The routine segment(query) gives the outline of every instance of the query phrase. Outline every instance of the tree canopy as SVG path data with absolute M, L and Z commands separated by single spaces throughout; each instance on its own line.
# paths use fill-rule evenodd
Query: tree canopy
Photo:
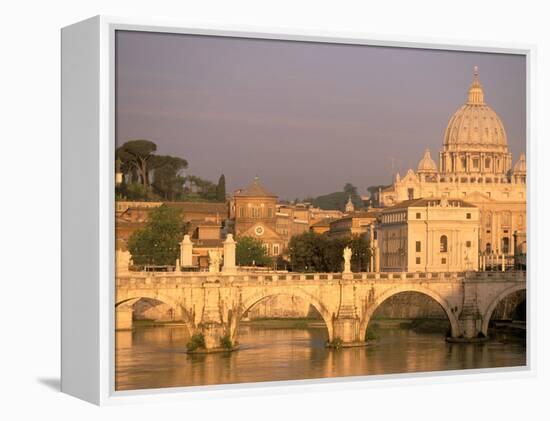
M 224 174 L 221 174 L 220 179 L 219 177 L 218 183 L 216 189 L 216 198 L 218 202 L 224 202 L 225 200 L 226 195 L 225 176 Z
M 178 157 L 168 156 L 155 156 L 151 163 L 151 167 L 153 171 L 153 185 L 155 192 L 167 200 L 174 200 L 181 196 L 183 192 L 183 185 L 185 178 L 180 175 L 181 170 L 187 168 L 188 162 L 184 159 Z
M 307 199 L 307 201 L 311 202 L 313 205 L 326 210 L 339 210 L 343 211 L 350 197 L 356 210 L 363 208 L 363 203 L 360 196 L 357 191 L 357 187 L 350 183 L 346 183 L 341 192 L 336 192 Z
M 183 220 L 181 210 L 164 206 L 153 209 L 150 213 L 148 221 L 145 225 L 143 229 L 136 230 L 130 237 L 128 241 L 128 247 L 135 265 L 174 265 L 180 253 L 179 245 L 183 237 L 187 230 L 187 225 Z
M 266 249 L 260 240 L 250 237 L 244 236 L 237 239 L 236 252 L 236 263 L 240 266 L 271 266 L 272 260 L 268 254 Z
M 124 174 L 123 181 L 116 189 L 117 199 L 137 200 L 196 201 L 225 201 L 225 176 L 222 174 L 217 184 L 193 175 L 184 175 L 182 171 L 188 168 L 188 162 L 184 158 L 167 155 L 155 155 L 157 148 L 156 143 L 143 139 L 127 141 L 116 150 L 117 168 Z
M 382 190 L 390 186 L 384 185 L 373 185 L 375 186 L 370 186 L 366 189 L 369 193 L 370 197 L 370 205 L 373 206 L 379 206 L 379 202 L 380 198 L 378 196 L 379 191 Z
M 154 159 L 153 153 L 156 151 L 157 147 L 155 143 L 148 140 L 139 139 L 137 140 L 131 140 L 125 143 L 116 150 L 116 157 L 121 161 L 121 170 L 126 173 L 130 173 L 132 178 L 137 175 L 137 180 L 131 180 L 134 181 L 139 181 L 147 190 L 150 184 L 149 179 L 149 162 Z
M 300 235 L 292 237 L 289 243 L 288 249 L 292 271 L 301 272 L 339 272 L 343 270 L 343 250 L 348 245 L 352 250 L 351 266 L 353 271 L 366 271 L 370 256 L 368 241 L 364 236 L 355 236 L 340 238 L 331 238 L 325 235 L 312 232 L 307 232 Z

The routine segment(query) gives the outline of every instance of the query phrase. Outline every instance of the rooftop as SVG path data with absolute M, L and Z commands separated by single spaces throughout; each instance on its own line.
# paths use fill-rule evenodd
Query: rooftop
M 475 208 L 475 205 L 471 204 L 460 199 L 449 199 L 449 200 L 442 198 L 418 198 L 404 201 L 390 207 L 384 208 L 383 212 L 390 212 L 394 210 L 403 209 L 411 207 L 430 207 L 439 206 L 443 207 L 466 208 Z
M 268 190 L 259 182 L 259 178 L 255 176 L 254 180 L 247 188 L 238 190 L 234 194 L 234 196 L 239 197 L 279 197 L 273 193 Z

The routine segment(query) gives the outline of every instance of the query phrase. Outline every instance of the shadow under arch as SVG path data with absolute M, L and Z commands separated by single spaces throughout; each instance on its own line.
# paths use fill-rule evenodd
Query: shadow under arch
M 150 300 L 154 302 L 158 302 L 160 304 L 164 304 L 174 311 L 174 315 L 179 316 L 179 320 L 183 323 L 191 334 L 194 332 L 192 315 L 183 307 L 168 297 L 158 294 L 145 294 L 141 293 L 134 296 L 125 298 L 115 303 L 115 313 L 118 308 L 124 307 L 131 308 L 133 313 L 134 311 L 133 306 L 141 300 Z
M 526 291 L 526 285 L 516 285 L 501 292 L 491 303 L 487 308 L 483 316 L 482 323 L 482 327 L 481 332 L 487 336 L 488 332 L 489 324 L 493 313 L 500 302 L 504 299 L 510 295 L 520 291 Z
M 360 331 L 366 338 L 366 333 L 370 320 L 377 309 L 388 299 L 398 294 L 410 292 L 414 293 L 418 293 L 429 297 L 439 304 L 446 315 L 451 327 L 451 334 L 453 337 L 457 337 L 461 335 L 460 325 L 458 319 L 449 303 L 437 293 L 427 288 L 419 287 L 398 287 L 390 289 L 386 291 L 376 299 L 374 304 L 370 305 L 363 318 L 360 325 Z
M 250 309 L 261 302 L 270 298 L 279 296 L 296 297 L 300 298 L 310 305 L 313 306 L 320 315 L 324 322 L 328 335 L 328 340 L 333 341 L 333 334 L 332 317 L 330 313 L 320 301 L 309 293 L 300 289 L 293 288 L 291 292 L 278 292 L 278 291 L 267 293 L 263 292 L 255 294 L 247 298 L 242 304 L 237 314 L 235 314 L 231 321 L 230 328 L 230 335 L 232 342 L 236 341 L 241 320 Z

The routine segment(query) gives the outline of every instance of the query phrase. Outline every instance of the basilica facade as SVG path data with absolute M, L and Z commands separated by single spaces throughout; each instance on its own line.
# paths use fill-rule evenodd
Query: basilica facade
M 479 209 L 479 250 L 485 254 L 522 255 L 526 254 L 526 159 L 523 153 L 514 164 L 508 148 L 507 137 L 503 122 L 491 107 L 485 101 L 483 88 L 479 80 L 477 68 L 475 67 L 473 81 L 469 89 L 466 103 L 457 110 L 450 119 L 444 134 L 443 147 L 439 154 L 439 164 L 432 159 L 430 151 L 426 150 L 415 171 L 410 168 L 404 177 L 396 174 L 392 185 L 379 192 L 379 202 L 382 207 L 390 207 L 409 200 L 424 198 L 457 199 L 473 205 Z

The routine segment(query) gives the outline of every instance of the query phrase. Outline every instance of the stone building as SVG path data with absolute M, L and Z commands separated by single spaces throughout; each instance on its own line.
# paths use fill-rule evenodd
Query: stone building
M 244 236 L 249 237 L 256 238 L 262 241 L 269 255 L 278 255 L 282 253 L 285 243 L 285 237 L 278 232 L 277 227 L 277 202 L 278 196 L 272 193 L 262 186 L 257 176 L 254 180 L 247 188 L 238 190 L 234 193 L 231 208 L 234 215 L 234 231 L 237 239 Z
M 310 226 L 310 231 L 317 234 L 324 234 L 329 232 L 330 230 L 330 223 L 334 220 L 327 218 L 326 218 L 313 223 Z
M 276 221 L 276 231 L 282 238 L 284 243 L 283 248 L 286 248 L 289 242 L 292 237 L 308 231 L 310 226 L 310 219 L 308 206 L 300 203 L 300 204 L 277 204 Z
M 483 89 L 478 78 L 478 72 L 476 67 L 466 103 L 459 108 L 450 119 L 444 134 L 443 147 L 439 155 L 439 165 L 435 163 L 427 149 L 418 165 L 416 173 L 411 168 L 403 178 L 396 173 L 393 184 L 380 192 L 380 204 L 386 208 L 408 200 L 420 198 L 435 198 L 460 199 L 477 207 L 480 213 L 479 222 L 479 249 L 485 253 L 494 253 L 512 256 L 519 248 L 525 249 L 526 215 L 526 156 L 522 154 L 513 166 L 512 156 L 508 149 L 506 132 L 502 121 L 492 108 L 485 102 Z M 515 243 L 517 238 L 523 239 L 521 245 Z
M 355 235 L 366 235 L 369 231 L 370 227 L 376 220 L 379 212 L 377 210 L 373 211 L 363 211 L 351 212 L 341 218 L 330 221 L 329 226 L 328 235 L 331 237 L 338 238 L 349 237 Z
M 348 214 L 352 213 L 355 211 L 355 207 L 352 201 L 351 195 L 350 195 L 347 202 L 345 206 L 345 213 Z
M 117 201 L 115 207 L 116 213 L 115 217 L 116 245 L 116 249 L 123 250 L 127 249 L 127 239 L 137 230 L 143 228 L 148 220 L 150 211 L 163 205 L 180 209 L 182 213 L 183 221 L 189 223 L 189 233 L 193 239 L 193 241 L 205 239 L 211 240 L 213 236 L 217 238 L 223 238 L 222 228 L 228 224 L 229 208 L 227 203 L 205 202 L 152 202 L 130 201 Z
M 478 242 L 479 232 L 479 210 L 473 205 L 459 199 L 417 199 L 407 200 L 383 210 L 379 217 L 377 238 L 380 251 L 380 271 L 393 271 L 422 272 L 478 270 L 479 264 Z
M 309 223 L 312 225 L 322 220 L 332 220 L 341 218 L 345 214 L 339 210 L 327 210 L 312 206 L 308 204 Z

